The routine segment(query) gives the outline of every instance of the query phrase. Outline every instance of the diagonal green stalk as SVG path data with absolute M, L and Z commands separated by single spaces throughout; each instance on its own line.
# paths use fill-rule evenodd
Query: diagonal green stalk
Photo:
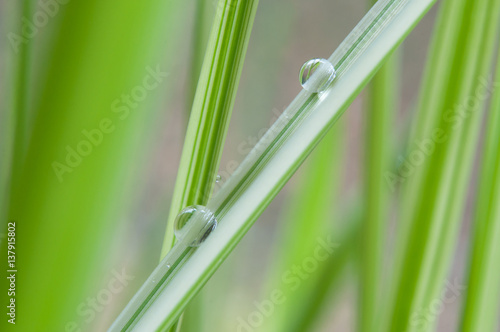
M 397 47 L 434 3 L 432 0 L 382 0 L 375 5 L 328 60 L 337 68 L 337 78 L 333 85 L 319 93 L 302 91 L 258 143 L 228 181 L 207 204 L 207 209 L 218 221 L 218 226 L 203 243 L 199 248 L 192 248 L 184 260 L 168 271 L 164 278 L 169 282 L 162 282 L 153 300 L 143 304 L 147 309 L 144 314 L 135 324 L 135 330 L 164 330 L 173 325 L 188 303 L 199 291 L 248 230 L 269 203 L 297 169 L 307 156 L 334 124 L 392 51 Z M 191 216 L 190 223 L 197 225 L 208 217 L 204 212 Z M 153 275 L 165 267 L 162 262 Z
M 494 86 L 496 88 L 487 121 L 487 128 L 480 175 L 479 194 L 477 198 L 476 209 L 472 238 L 471 257 L 468 280 L 468 286 L 462 323 L 461 331 L 466 332 L 498 331 L 498 314 L 500 307 L 500 266 L 500 213 L 500 163 L 500 56 L 497 65 L 496 82 Z
M 199 75 L 197 87 L 194 93 L 194 98 L 175 187 L 167 223 L 167 228 L 163 244 L 162 259 L 171 248 L 174 242 L 173 229 L 174 221 L 179 211 L 188 206 L 206 204 L 209 198 L 215 182 L 230 119 L 248 45 L 258 3 L 258 0 L 247 1 L 237 0 L 219 0 L 203 63 L 199 72 L 199 56 L 204 40 L 203 33 L 206 15 L 209 9 L 204 1 L 199 1 L 197 9 L 191 73 L 192 81 Z M 190 324 L 200 323 L 199 319 L 190 319 Z M 180 329 L 180 324 L 173 327 L 173 331 Z M 200 308 L 192 308 L 198 312 Z
M 239 104 L 241 108 L 239 112 L 244 118 L 239 120 L 244 124 L 238 131 L 237 139 L 254 134 L 256 126 L 266 128 L 275 121 L 278 110 L 274 107 L 275 97 L 280 88 L 277 78 L 284 67 L 283 56 L 290 43 L 290 39 L 294 34 L 291 26 L 296 14 L 292 9 L 283 11 L 283 7 L 289 3 L 285 0 L 267 2 L 265 7 L 259 8 L 259 24 L 254 26 L 252 36 L 258 43 L 258 48 L 249 49 L 245 66 L 252 69 L 245 72 L 245 86 L 251 86 L 252 92 L 240 95 Z M 219 271 L 217 277 L 211 279 L 209 287 L 205 286 L 189 305 L 183 316 L 182 332 L 199 332 L 208 331 L 215 328 L 214 325 L 219 323 L 218 316 L 211 315 L 213 306 L 221 306 L 225 304 L 225 298 L 218 295 L 228 291 L 228 284 L 232 284 L 229 274 L 233 269 L 226 269 L 227 273 Z M 232 171 L 229 163 L 221 168 L 221 178 L 226 179 Z M 271 108 L 273 110 L 270 122 L 266 121 L 269 117 Z M 202 6 L 206 10 L 214 10 L 208 6 Z M 267 83 L 263 84 L 262 79 L 265 75 Z M 262 53 L 261 49 L 267 49 L 266 54 Z M 206 16 L 200 14 L 198 9 L 197 16 Z M 223 181 L 219 181 L 216 186 L 220 185 Z M 238 126 L 238 122 L 232 124 Z M 273 31 L 272 35 L 268 31 Z
M 402 235 L 397 251 L 401 253 L 398 258 L 393 299 L 391 304 L 389 331 L 432 331 L 438 317 L 432 310 L 432 303 L 440 300 L 460 226 L 477 143 L 481 126 L 481 112 L 486 98 L 477 95 L 478 89 L 482 87 L 490 72 L 494 45 L 498 39 L 498 20 L 500 1 L 492 0 L 476 1 L 448 1 L 444 3 L 439 26 L 442 30 L 438 34 L 434 44 L 436 55 L 429 66 L 420 110 L 423 114 L 419 117 L 416 134 L 408 151 L 409 158 L 415 158 L 417 153 L 423 155 L 416 171 L 398 174 L 404 182 L 409 177 L 406 202 L 402 219 Z M 460 22 L 460 31 L 452 32 Z M 441 82 L 448 83 L 443 85 L 434 85 Z M 438 66 L 442 60 L 444 67 Z M 448 33 L 451 40 L 446 41 Z
M 171 204 L 161 256 L 164 257 L 174 243 L 173 225 L 176 215 L 184 208 L 191 205 L 206 204 L 211 194 L 216 177 L 231 113 L 233 106 L 254 19 L 259 0 L 244 1 L 240 0 L 220 0 L 213 25 L 189 121 L 174 192 Z

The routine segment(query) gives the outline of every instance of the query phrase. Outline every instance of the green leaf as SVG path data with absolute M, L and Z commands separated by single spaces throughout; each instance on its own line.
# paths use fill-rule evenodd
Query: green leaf
M 189 302 L 202 287 L 255 221 L 259 215 L 321 139 L 342 114 L 350 103 L 372 76 L 386 58 L 398 45 L 432 5 L 434 1 L 411 1 L 403 2 L 391 0 L 378 2 L 373 9 L 332 56 L 330 60 L 337 70 L 337 79 L 331 87 L 320 93 L 314 93 L 303 91 L 299 95 L 247 157 L 229 180 L 210 201 L 207 207 L 218 221 L 218 226 L 198 249 L 186 250 L 182 259 L 168 260 L 175 257 L 167 256 L 151 276 L 161 275 L 163 282 L 148 296 L 155 299 L 140 304 L 147 309 L 133 329 L 140 330 L 163 330 L 169 328 L 176 320 Z M 197 228 L 203 224 L 209 214 L 203 212 L 193 215 L 190 224 Z M 174 264 L 166 273 L 162 274 L 167 265 Z M 140 292 L 136 296 L 140 298 L 146 295 Z
M 169 214 L 162 252 L 162 258 L 169 251 L 174 242 L 173 226 L 175 218 L 183 208 L 193 205 L 204 205 L 210 197 L 215 181 L 230 118 L 252 27 L 258 3 L 257 0 L 246 1 L 238 0 L 220 0 L 213 25 L 190 117 Z
M 369 87 L 366 121 L 365 158 L 365 205 L 361 238 L 360 297 L 360 313 L 358 321 L 360 332 L 379 331 L 383 297 L 387 285 L 384 281 L 387 276 L 385 272 L 387 235 L 390 217 L 391 189 L 383 175 L 391 166 L 390 161 L 395 152 L 393 144 L 395 136 L 393 129 L 396 121 L 397 109 L 398 80 L 397 76 L 399 60 L 396 54 L 380 69 Z
M 480 181 L 476 205 L 476 213 L 473 226 L 471 256 L 468 279 L 468 285 L 461 331 L 467 332 L 493 331 L 498 330 L 498 314 L 500 307 L 500 263 L 500 210 L 500 160 L 500 57 L 499 59 L 495 81 L 491 87 L 494 91 L 494 95 L 487 120 L 487 128 L 480 175 Z
M 439 301 L 445 284 L 460 226 L 481 125 L 482 114 L 485 98 L 477 95 L 477 88 L 482 86 L 490 71 L 494 45 L 498 39 L 498 17 L 500 1 L 445 1 L 438 24 L 439 30 L 434 41 L 434 48 L 430 55 L 432 59 L 427 70 L 415 133 L 406 154 L 405 171 L 398 173 L 401 181 L 408 181 L 402 210 L 400 239 L 396 249 L 398 253 L 390 313 L 388 331 L 432 331 L 437 320 L 431 306 L 434 301 Z M 475 101 L 472 105 L 468 104 L 471 98 Z
M 2 219 L 2 233 L 8 220 L 16 222 L 17 242 L 16 251 L 19 268 L 16 295 L 18 320 L 15 327 L 22 331 L 52 330 L 64 331 L 73 327 L 92 329 L 105 317 L 90 316 L 77 311 L 88 298 L 95 297 L 102 287 L 101 282 L 114 270 L 121 274 L 124 265 L 109 266 L 117 227 L 123 219 L 131 200 L 131 183 L 137 174 L 134 170 L 140 155 L 141 138 L 145 130 L 143 126 L 160 108 L 158 102 L 170 85 L 165 73 L 170 69 L 171 58 L 163 52 L 175 49 L 175 28 L 182 19 L 178 3 L 171 2 L 99 1 L 90 0 L 65 2 L 59 5 L 57 14 L 49 18 L 46 25 L 38 27 L 38 33 L 28 38 L 30 43 L 37 43 L 36 55 L 43 65 L 37 66 L 37 75 L 30 75 L 30 84 L 16 84 L 14 93 L 25 103 L 29 103 L 29 127 L 21 120 L 16 122 L 24 128 L 15 131 L 25 133 L 30 137 L 24 142 L 24 134 L 17 134 L 14 146 L 18 148 L 26 143 L 24 162 L 13 164 L 20 180 L 12 187 L 8 219 Z M 140 91 L 146 76 L 152 89 L 147 91 L 147 97 L 133 99 L 135 107 L 127 107 L 121 98 L 121 94 L 130 94 L 136 86 Z M 26 61 L 21 61 L 22 71 L 31 70 Z M 22 13 L 14 19 L 19 26 L 23 25 Z M 7 292 L 2 292 L 1 299 L 4 304 L 7 300 Z M 2 240 L 2 254 L 6 254 L 6 243 Z M 2 270 L 6 271 L 6 260 L 2 260 Z M 4 277 L 0 286 L 8 288 Z M 6 320 L 2 320 L 0 329 L 4 330 Z M 121 107 L 118 112 L 113 111 L 113 105 Z M 43 14 L 38 6 L 32 10 Z M 16 106 L 21 111 L 27 106 Z

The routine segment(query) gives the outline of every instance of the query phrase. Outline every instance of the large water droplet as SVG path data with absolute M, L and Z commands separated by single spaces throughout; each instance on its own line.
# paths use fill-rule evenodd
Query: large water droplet
M 194 247 L 198 246 L 205 241 L 205 240 L 217 226 L 217 221 L 212 211 L 203 206 L 196 205 L 194 206 L 190 206 L 182 210 L 176 218 L 174 225 L 174 229 L 175 235 L 178 241 L 188 241 L 188 245 Z
M 327 89 L 336 77 L 336 71 L 334 67 L 328 60 L 319 58 L 315 58 L 308 61 L 303 65 L 300 71 L 299 77 L 300 83 L 304 89 L 310 92 L 316 93 L 321 92 Z

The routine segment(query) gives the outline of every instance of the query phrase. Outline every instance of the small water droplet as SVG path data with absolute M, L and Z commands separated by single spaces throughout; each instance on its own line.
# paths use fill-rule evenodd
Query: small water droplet
M 171 268 L 171 265 L 169 264 L 167 264 L 166 267 L 167 270 Z
M 316 93 L 321 92 L 327 89 L 336 77 L 336 71 L 334 67 L 328 60 L 319 58 L 315 58 L 307 61 L 302 67 L 300 71 L 299 77 L 300 83 L 304 89 L 310 92 Z
M 154 279 L 150 280 L 153 282 L 151 283 L 156 283 L 156 280 Z
M 205 240 L 217 226 L 217 221 L 212 211 L 203 206 L 197 205 L 193 206 L 189 206 L 181 211 L 176 218 L 174 225 L 174 230 L 176 238 L 180 241 L 182 241 L 189 236 L 191 237 L 193 242 L 188 246 L 196 247 L 205 241 Z
M 219 183 L 221 181 L 221 177 L 222 176 L 218 175 L 216 177 L 216 181 L 215 179 L 216 183 Z

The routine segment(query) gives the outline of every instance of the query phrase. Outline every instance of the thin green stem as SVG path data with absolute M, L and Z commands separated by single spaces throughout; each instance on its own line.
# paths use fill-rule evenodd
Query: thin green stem
M 199 75 L 198 85 L 195 93 L 185 141 L 168 219 L 161 257 L 165 256 L 174 243 L 173 228 L 174 221 L 179 211 L 188 206 L 206 204 L 209 198 L 215 182 L 229 122 L 231 115 L 242 69 L 258 3 L 258 0 L 245 1 L 241 0 L 219 0 L 211 34 L 200 74 L 198 66 L 200 49 L 204 43 L 203 32 L 205 14 L 207 10 L 205 2 L 200 1 L 196 17 L 195 35 L 192 74 L 193 79 Z M 178 326 L 173 326 L 172 331 L 178 330 Z
M 162 252 L 162 258 L 168 252 L 174 243 L 173 228 L 173 223 L 179 211 L 188 206 L 200 204 L 204 206 L 210 197 L 216 177 L 231 113 L 233 106 L 254 19 L 259 0 L 244 1 L 240 0 L 220 0 L 218 6 L 197 89 L 189 122 L 169 214 Z
M 425 112 L 433 112 L 435 120 L 424 124 L 418 123 L 421 129 L 417 131 L 426 135 L 412 142 L 407 157 L 423 156 L 423 161 L 418 164 L 418 171 L 398 174 L 405 179 L 414 176 L 408 184 L 407 199 L 402 222 L 403 235 L 396 251 L 402 253 L 398 258 L 395 274 L 395 284 L 388 331 L 433 331 L 437 318 L 431 308 L 432 303 L 440 300 L 459 231 L 481 125 L 481 112 L 486 99 L 477 95 L 477 89 L 490 72 L 494 45 L 498 39 L 497 31 L 500 1 L 493 0 L 445 2 L 442 19 L 461 24 L 459 34 L 452 36 L 452 48 L 457 51 L 446 60 L 453 65 L 446 70 L 446 77 L 440 77 L 443 71 L 429 72 L 427 79 L 448 82 L 443 87 L 427 85 L 427 89 L 436 88 L 433 92 L 426 90 L 429 95 L 434 95 L 434 106 Z M 436 44 L 437 49 L 445 48 L 446 43 Z M 446 30 L 449 24 L 439 25 Z M 473 104 L 467 104 L 471 98 L 475 100 Z M 465 108 L 467 116 L 459 112 Z M 430 101 L 424 99 L 422 106 Z

